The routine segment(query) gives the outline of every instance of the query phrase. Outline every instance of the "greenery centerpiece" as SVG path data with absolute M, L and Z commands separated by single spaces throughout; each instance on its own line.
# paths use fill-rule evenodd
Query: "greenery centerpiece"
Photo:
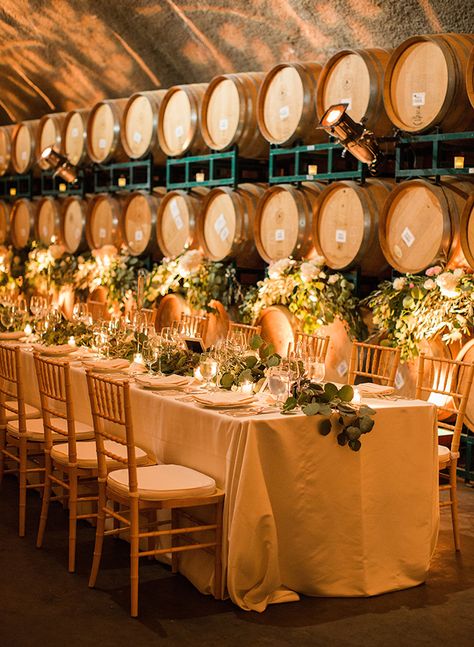
M 353 291 L 354 285 L 339 273 L 331 273 L 323 267 L 321 256 L 309 261 L 297 261 L 290 258 L 282 259 L 270 264 L 267 277 L 246 293 L 241 312 L 243 320 L 249 324 L 256 321 L 264 308 L 274 305 L 284 305 L 291 311 L 299 322 L 303 332 L 314 333 L 319 327 L 332 323 L 337 316 L 345 323 L 351 338 L 361 339 L 366 337 L 366 330 L 359 311 L 359 302 Z

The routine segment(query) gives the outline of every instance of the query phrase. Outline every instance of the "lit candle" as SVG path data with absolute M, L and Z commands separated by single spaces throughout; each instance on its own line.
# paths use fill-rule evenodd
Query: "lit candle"
M 30 324 L 28 323 L 27 323 L 24 329 L 24 332 L 26 336 L 30 336 L 32 333 L 32 328 Z
M 202 172 L 197 172 L 195 176 L 195 181 L 198 182 L 204 182 L 205 180 L 205 174 Z
M 245 380 L 241 385 L 241 392 L 245 394 L 252 394 L 253 392 L 253 384 L 251 381 Z
M 361 402 L 361 396 L 360 391 L 356 388 L 353 389 L 354 393 L 352 400 L 352 404 L 360 404 Z
M 134 356 L 133 363 L 135 364 L 144 365 L 144 361 L 141 353 L 136 353 Z
M 308 175 L 316 175 L 318 171 L 318 169 L 317 165 L 308 165 Z
M 68 345 L 75 348 L 76 344 L 74 336 L 70 336 L 68 340 Z
M 203 381 L 203 379 L 200 368 L 198 365 L 194 370 L 194 378 L 199 381 Z
M 454 159 L 454 168 L 459 169 L 465 168 L 464 167 L 464 157 L 462 156 L 455 156 Z

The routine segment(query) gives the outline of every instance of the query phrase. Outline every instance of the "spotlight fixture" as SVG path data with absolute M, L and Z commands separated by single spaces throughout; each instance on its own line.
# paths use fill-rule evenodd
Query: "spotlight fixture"
M 41 154 L 41 159 L 47 163 L 49 167 L 53 172 L 53 177 L 58 176 L 69 183 L 74 183 L 77 179 L 77 169 L 67 159 L 67 158 L 55 151 L 53 147 L 46 147 Z
M 361 124 L 354 121 L 347 113 L 348 104 L 341 103 L 330 106 L 326 111 L 320 121 L 320 126 L 324 129 L 331 135 L 338 139 L 341 145 L 360 161 L 368 165 L 371 173 L 374 173 L 383 156 L 375 136 Z

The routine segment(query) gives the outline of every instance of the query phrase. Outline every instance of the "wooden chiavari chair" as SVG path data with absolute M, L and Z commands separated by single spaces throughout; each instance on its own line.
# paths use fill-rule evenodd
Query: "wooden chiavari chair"
M 260 335 L 261 330 L 261 326 L 255 326 L 237 323 L 231 321 L 228 328 L 227 339 L 232 340 L 239 336 L 242 338 L 245 343 L 249 346 L 251 338 L 256 335 Z
M 192 337 L 199 337 L 205 339 L 206 331 L 207 333 L 208 317 L 205 315 L 201 315 L 181 313 L 180 324 L 185 327 L 186 331 L 186 335 Z
M 87 304 L 88 315 L 89 314 L 93 321 L 99 321 L 103 320 L 107 318 L 107 304 L 104 302 L 89 300 L 88 299 Z
M 300 332 L 295 333 L 294 352 L 298 355 L 308 356 L 318 358 L 323 364 L 326 360 L 330 340 L 330 336 L 320 336 L 316 334 L 311 334 Z
M 178 554 L 183 551 L 203 549 L 212 549 L 215 554 L 214 593 L 217 599 L 221 594 L 221 569 L 222 518 L 224 493 L 217 489 L 214 479 L 194 470 L 178 465 L 150 465 L 138 468 L 133 450 L 134 446 L 134 437 L 128 381 L 118 381 L 88 372 L 87 376 L 95 433 L 98 461 L 99 501 L 94 558 L 89 583 L 92 588 L 95 584 L 100 564 L 104 536 L 130 532 L 131 616 L 138 616 L 138 594 L 139 558 L 172 552 L 172 572 L 178 571 Z M 171 529 L 141 531 L 140 516 L 161 509 L 171 510 Z M 202 523 L 186 512 L 187 507 L 215 505 L 215 523 Z M 121 444 L 127 448 L 127 458 L 120 457 L 108 451 L 106 443 L 111 440 Z M 107 457 L 122 461 L 124 468 L 107 474 L 105 461 Z M 215 531 L 214 541 L 197 540 L 191 535 L 204 531 Z M 171 537 L 171 547 L 157 548 L 154 543 L 158 537 Z M 143 537 L 153 542 L 149 550 L 140 550 L 140 541 Z M 118 523 L 118 527 L 105 531 L 106 518 L 112 518 Z M 179 527 L 178 520 L 183 515 L 192 522 L 185 528 Z M 120 513 L 107 507 L 108 500 L 121 505 Z M 113 424 L 113 432 L 108 428 Z
M 44 482 L 34 483 L 28 483 L 28 477 L 36 475 L 41 479 L 44 473 L 44 466 L 42 465 L 44 434 L 43 424 L 39 410 L 25 403 L 21 348 L 5 344 L 0 344 L 0 484 L 5 473 L 13 473 L 19 476 L 19 534 L 22 538 L 25 534 L 26 504 L 26 493 L 29 488 L 44 488 Z M 5 460 L 13 461 L 13 467 L 5 469 Z
M 443 430 L 448 430 L 452 435 L 450 448 L 438 444 L 438 460 L 441 477 L 449 481 L 440 485 L 440 493 L 448 492 L 448 500 L 443 500 L 440 496 L 440 507 L 451 507 L 451 512 L 455 549 L 460 551 L 460 540 L 458 520 L 457 475 L 457 464 L 459 456 L 460 438 L 464 420 L 467 403 L 472 387 L 474 372 L 474 363 L 469 363 L 456 360 L 427 356 L 421 353 L 419 361 L 416 390 L 416 399 L 427 399 L 435 402 L 438 396 L 447 396 L 448 402 L 442 397 L 442 402 L 439 406 L 444 412 L 449 411 L 453 416 L 447 421 L 438 421 L 438 433 Z M 447 474 L 441 470 L 448 470 Z
M 348 373 L 348 384 L 354 384 L 356 377 L 360 377 L 375 380 L 386 386 L 394 387 L 396 374 L 400 361 L 400 349 L 361 342 L 354 342 L 353 344 Z

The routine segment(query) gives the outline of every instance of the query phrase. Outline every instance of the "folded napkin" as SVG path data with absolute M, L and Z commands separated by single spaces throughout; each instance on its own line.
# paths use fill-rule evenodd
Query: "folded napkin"
M 18 340 L 23 337 L 25 335 L 24 331 L 3 331 L 5 332 L 0 332 L 0 340 Z
M 118 358 L 114 359 L 88 360 L 83 360 L 83 365 L 87 368 L 91 369 L 95 371 L 119 371 L 125 369 L 129 367 L 129 361 L 125 359 Z
M 56 356 L 66 355 L 75 352 L 76 348 L 67 344 L 61 344 L 63 345 L 41 346 L 40 351 L 43 355 Z
M 189 384 L 191 378 L 185 376 L 171 375 L 160 376 L 158 375 L 145 375 L 136 377 L 136 381 L 139 385 L 158 388 L 168 388 L 183 386 Z
M 194 395 L 194 399 L 199 403 L 208 406 L 233 406 L 249 404 L 254 401 L 254 396 L 237 392 L 217 391 L 214 392 L 198 394 Z
M 360 384 L 356 384 L 354 388 L 358 389 L 361 395 L 383 395 L 393 393 L 394 387 L 383 385 L 376 384 L 372 383 L 362 383 Z

